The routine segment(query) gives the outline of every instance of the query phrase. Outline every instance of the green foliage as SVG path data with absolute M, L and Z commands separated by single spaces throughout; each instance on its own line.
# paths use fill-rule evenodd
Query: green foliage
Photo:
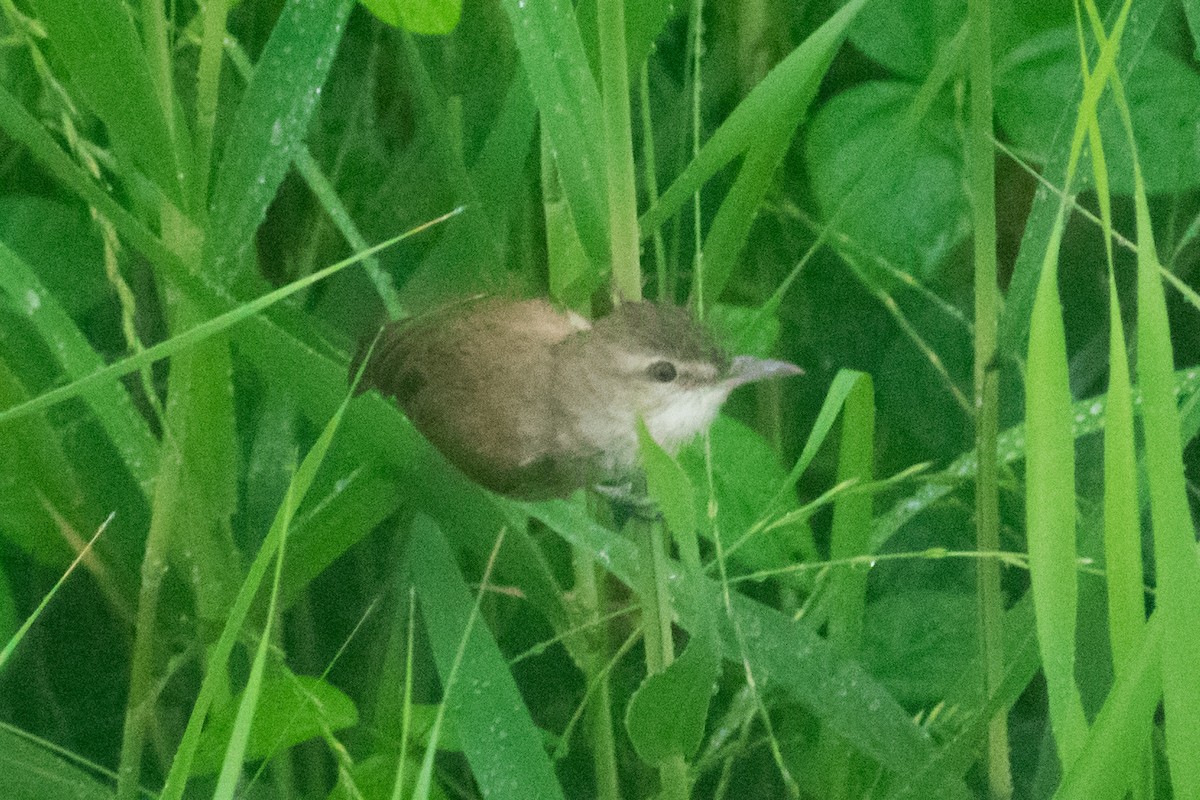
M 976 797 L 1194 797 L 1200 790 L 1200 568 L 1195 560 L 1200 378 L 1196 349 L 1200 179 L 1196 4 L 1147 0 L 1101 8 L 1018 0 L 857 0 L 830 4 L 532 0 L 138 3 L 25 0 L 0 10 L 0 590 L 0 797 L 460 797 Z M 580 500 L 517 504 L 474 487 L 377 394 L 349 399 L 348 355 L 380 322 L 469 293 L 548 295 L 586 315 L 605 312 L 614 279 L 660 302 L 689 303 L 732 353 L 791 359 L 806 376 L 735 392 L 705 440 L 668 455 L 643 431 L 643 464 L 653 508 Z M 971 237 L 996 254 L 1002 299 L 996 358 L 970 362 L 996 338 L 973 306 Z M 994 470 L 981 470 L 974 442 L 988 424 L 1000 430 Z M 972 114 L 991 55 L 995 113 Z M 998 532 L 998 553 L 977 552 L 976 525 Z M 989 524 L 971 512 L 987 494 L 998 501 Z M 972 45 L 990 6 L 991 49 Z M 655 259 L 628 265 L 637 239 Z M 981 139 L 997 185 L 975 159 Z M 997 756 L 996 727 L 1014 732 Z
M 294 745 L 325 733 L 333 733 L 357 724 L 358 714 L 353 702 L 342 692 L 332 685 L 312 677 L 279 674 L 266 677 L 261 688 L 246 750 L 246 758 L 256 761 L 269 758 Z M 199 742 L 193 767 L 195 775 L 213 775 L 220 769 L 226 745 L 233 733 L 235 723 L 234 706 L 227 709 L 215 710 Z

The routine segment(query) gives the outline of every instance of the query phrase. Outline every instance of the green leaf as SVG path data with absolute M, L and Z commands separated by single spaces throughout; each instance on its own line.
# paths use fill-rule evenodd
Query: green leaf
M 462 0 L 360 0 L 364 6 L 382 21 L 393 27 L 402 27 L 413 33 L 428 35 L 446 35 L 454 31 L 460 19 L 462 10 Z
M 1161 669 L 1166 750 L 1176 797 L 1200 797 L 1200 763 L 1193 755 L 1200 750 L 1200 682 L 1196 681 L 1195 667 L 1200 661 L 1200 571 L 1196 550 L 1196 537 L 1185 478 L 1180 414 L 1173 388 L 1174 350 L 1146 189 L 1143 183 L 1130 108 L 1123 118 L 1134 158 L 1137 245 L 1137 386 L 1141 391 L 1147 489 L 1153 533 L 1156 574 L 1156 615 L 1161 614 L 1164 626 Z M 1124 101 L 1120 83 L 1116 83 L 1119 104 Z
M 240 270 L 242 258 L 249 252 L 253 236 L 280 184 L 306 137 L 310 120 L 338 46 L 353 0 L 334 0 L 330 2 L 287 2 L 268 40 L 234 116 L 213 187 L 209 222 L 204 241 L 203 261 L 210 275 L 219 283 L 228 286 Z
M 710 178 L 761 139 L 764 132 L 798 125 L 809 105 L 829 64 L 842 42 L 847 27 L 864 4 L 861 0 L 851 0 L 770 71 L 748 94 L 714 133 L 684 171 L 640 219 L 641 237 L 647 238 L 668 219 Z
M 679 465 L 651 436 L 643 420 L 638 418 L 638 428 L 639 452 L 646 475 L 650 497 L 657 503 L 670 530 L 678 534 L 694 532 L 695 526 L 693 489 L 687 475 Z
M 809 128 L 805 143 L 805 159 L 811 173 L 814 193 L 825 217 L 830 219 L 846 200 L 835 225 L 859 245 L 882 256 L 901 270 L 924 280 L 969 233 L 969 204 L 963 188 L 962 146 L 956 133 L 952 107 L 947 103 L 935 103 L 918 127 L 908 130 L 902 124 L 917 96 L 918 88 L 905 83 L 873 81 L 859 85 L 834 97 L 820 109 Z M 874 159 L 874 154 L 889 146 L 888 159 Z
M 744 424 L 721 414 L 714 422 L 709 431 L 712 454 L 713 491 L 717 512 L 716 523 L 728 557 L 752 571 L 779 569 L 798 562 L 819 557 L 806 524 L 787 524 L 743 539 L 743 533 L 753 529 L 764 513 L 780 516 L 799 507 L 794 491 L 778 494 L 788 477 L 780 463 L 777 451 L 760 435 Z M 679 457 L 693 485 L 702 487 L 706 482 L 707 469 L 701 448 L 686 448 Z M 703 519 L 710 499 L 701 491 L 695 498 L 696 519 Z M 789 584 L 803 579 L 798 576 L 780 578 Z
M 1124 81 L 1148 194 L 1178 194 L 1200 187 L 1200 129 L 1196 128 L 1196 97 L 1200 97 L 1200 74 L 1175 56 L 1151 44 Z M 997 68 L 996 111 L 1000 126 L 1033 161 L 1048 161 L 1061 109 L 1076 103 L 1079 50 L 1073 27 L 1049 32 L 1030 41 L 1010 53 Z M 1129 195 L 1134 191 L 1133 170 L 1128 142 L 1122 131 L 1119 114 L 1111 103 L 1099 115 L 1109 178 L 1114 193 Z
M 19 428 L 5 432 L 4 446 L 0 448 L 0 536 L 23 550 L 39 562 L 49 565 L 65 565 L 71 561 L 71 552 L 49 510 L 75 508 L 83 499 L 83 488 L 68 455 L 63 449 L 59 433 L 42 414 L 23 423 Z M 17 404 L 29 397 L 24 387 L 4 361 L 0 358 L 0 407 Z
M 720 670 L 717 653 L 708 637 L 693 636 L 682 654 L 661 673 L 648 676 L 634 693 L 626 710 L 625 724 L 634 748 L 642 760 L 652 765 L 658 765 L 675 756 L 690 759 L 698 749 L 703 737 L 710 703 Z
M 871 12 L 856 19 L 849 32 L 849 38 L 862 52 L 897 75 L 914 80 L 922 80 L 932 69 L 941 46 L 955 35 L 962 24 L 966 13 L 967 0 L 876 0 L 872 5 Z
M 624 10 L 626 26 L 626 44 L 627 60 L 631 82 L 637 75 L 641 65 L 652 51 L 655 42 L 670 17 L 679 10 L 671 0 L 626 0 Z M 577 3 L 576 14 L 582 39 L 595 74 L 599 73 L 597 18 L 598 3 L 594 0 Z
M 413 526 L 409 551 L 425 628 L 444 688 L 446 712 L 455 722 L 464 752 L 483 796 L 500 800 L 531 800 L 563 798 L 563 793 L 542 743 L 542 736 L 530 716 L 503 655 L 485 625 L 476 618 L 477 609 L 447 543 L 437 525 L 427 517 L 419 516 Z
M 328 796 L 326 800 L 392 800 L 394 784 L 397 772 L 397 754 L 385 753 L 370 756 L 354 763 L 347 776 L 353 783 L 352 790 L 344 776 Z M 400 797 L 412 798 L 421 764 L 419 760 L 410 756 L 405 765 L 406 780 Z M 428 800 L 447 800 L 448 796 L 437 782 L 430 785 Z
M 1050 718 L 1061 762 L 1069 766 L 1080 752 L 1087 734 L 1087 724 L 1075 675 L 1078 588 L 1076 566 L 1075 458 L 1064 326 L 1057 284 L 1057 260 L 1062 218 L 1056 235 L 1051 239 L 1033 313 L 1028 360 L 1026 407 L 1027 430 L 1026 479 L 1026 524 L 1031 586 L 1036 612 L 1039 641 L 1049 697 Z
M 227 663 L 254 599 L 259 592 L 268 568 L 284 544 L 297 508 L 303 501 L 339 427 L 350 400 L 350 395 L 347 390 L 293 477 L 287 494 L 229 609 L 218 640 L 209 650 L 205 675 L 161 793 L 162 800 L 180 800 L 193 773 L 195 755 L 210 708 L 227 676 Z M 246 745 L 244 726 L 236 727 L 226 751 L 224 767 L 228 767 L 231 754 L 234 761 L 240 762 L 237 752 Z M 261 638 L 250 675 L 261 679 L 263 662 L 271 637 L 267 635 Z M 272 611 L 279 591 L 279 571 L 277 566 L 272 593 Z M 245 694 L 241 705 L 247 706 Z
M 78 318 L 111 297 L 111 288 L 104 275 L 102 246 L 93 221 L 82 204 L 68 205 L 59 201 L 37 196 L 0 196 L 0 241 L 6 246 L 33 271 L 50 296 L 50 302 L 58 302 L 71 317 Z M 14 275 L 0 277 L 0 286 L 12 286 L 16 281 Z
M 839 657 L 828 643 L 807 625 L 740 594 L 732 594 L 732 612 L 716 614 L 718 651 L 722 659 L 746 665 L 757 675 L 769 675 L 773 689 L 802 704 L 852 746 L 881 763 L 887 769 L 904 775 L 935 757 L 931 741 L 893 697 L 855 661 Z M 604 553 L 603 566 L 626 585 L 637 586 L 644 584 L 639 546 L 614 535 L 587 517 L 585 512 L 563 501 L 516 505 L 544 523 L 572 545 L 594 553 Z M 722 596 L 719 583 L 706 579 L 704 591 L 694 594 L 690 588 L 671 583 L 670 588 L 680 625 L 693 632 L 712 616 L 709 608 L 697 608 L 695 594 L 709 598 Z M 928 786 L 935 787 L 931 796 L 945 796 L 942 791 L 961 791 L 961 781 L 944 767 L 932 763 Z M 754 631 L 754 636 L 745 636 L 746 650 L 741 649 L 733 627 L 735 619 L 743 631 Z
M 972 658 L 977 654 L 975 597 L 965 592 L 915 589 L 901 593 L 884 595 L 867 606 L 862 654 L 865 665 L 908 708 L 931 707 L 946 698 L 956 676 L 979 674 L 972 668 Z
M 1139 633 L 1140 640 L 1131 651 L 1130 659 L 1118 669 L 1118 676 L 1098 715 L 1084 750 L 1067 773 L 1054 796 L 1055 800 L 1119 800 L 1130 795 L 1130 777 L 1142 774 L 1142 759 L 1146 751 L 1146 732 L 1154 722 L 1162 691 L 1161 651 L 1170 645 L 1164 642 L 1163 614 L 1155 613 Z
M 5 725 L 0 727 L 0 795 L 9 800 L 44 800 L 48 798 L 61 798 L 65 800 L 112 800 L 115 791 L 98 781 L 91 775 L 47 745 L 41 745 Z
M 1000 357 L 1022 360 L 1026 349 L 1033 301 L 1047 244 L 1055 226 L 1060 200 L 1054 192 L 1037 192 L 1026 220 L 1020 248 L 1002 312 L 999 334 Z M 1127 77 L 1147 47 L 1158 26 L 1167 5 L 1166 0 L 1139 0 L 1136 13 L 1130 17 L 1123 33 L 1117 61 L 1120 74 Z M 1073 133 L 1073 123 L 1077 109 L 1073 99 L 1053 115 L 1054 134 L 1047 149 L 1046 163 L 1042 170 L 1043 177 L 1053 186 L 1064 186 Z M 1073 98 L 1078 96 L 1080 83 L 1078 77 L 1071 80 Z
M 605 190 L 606 183 L 601 145 L 602 120 L 600 95 L 588 63 L 572 7 L 562 0 L 501 0 L 511 23 L 514 38 L 557 166 L 562 189 L 578 230 L 579 238 L 590 258 L 596 263 L 607 264 L 609 259 L 608 214 Z
M 318 678 L 291 674 L 282 670 L 266 677 L 262 685 L 244 757 L 249 762 L 270 758 L 284 750 L 312 738 L 354 726 L 358 721 L 358 712 L 352 700 L 338 688 Z M 213 775 L 220 769 L 226 746 L 232 735 L 240 694 L 230 705 L 214 711 L 201 737 L 193 764 L 194 773 L 198 775 Z
M 171 363 L 171 377 L 164 424 L 173 433 L 164 452 L 171 456 L 160 460 L 160 485 L 170 485 L 178 491 L 155 492 L 154 504 L 170 503 L 166 518 L 170 520 L 169 556 L 181 575 L 187 576 L 196 601 L 196 611 L 201 619 L 218 623 L 224 619 L 236 590 L 240 567 L 229 524 L 237 503 L 237 457 L 229 343 L 227 337 L 216 337 L 174 356 Z M 162 478 L 169 469 L 179 469 L 178 483 Z M 182 316 L 189 322 L 197 321 L 194 311 Z
M 36 0 L 37 18 L 47 31 L 51 45 L 66 66 L 84 101 L 105 124 L 121 159 L 129 161 L 153 180 L 176 205 L 182 207 L 181 166 L 178 162 L 164 111 L 156 92 L 150 68 L 142 42 L 125 5 L 104 0 Z

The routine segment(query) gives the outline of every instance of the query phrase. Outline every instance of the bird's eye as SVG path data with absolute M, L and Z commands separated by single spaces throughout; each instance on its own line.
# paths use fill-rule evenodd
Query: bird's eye
M 648 374 L 653 380 L 664 383 L 668 383 L 674 380 L 677 375 L 676 367 L 669 361 L 662 360 L 651 363 L 648 369 Z

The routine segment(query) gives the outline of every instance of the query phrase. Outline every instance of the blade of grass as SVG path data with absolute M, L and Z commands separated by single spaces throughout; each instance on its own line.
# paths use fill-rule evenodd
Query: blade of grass
M 413 674 L 414 633 L 416 624 L 416 600 L 415 587 L 410 587 L 407 620 L 407 638 L 405 651 L 404 689 L 402 705 L 402 719 L 400 731 L 400 750 L 398 755 L 396 772 L 390 800 L 402 800 L 402 791 L 407 784 L 405 778 L 405 769 L 408 762 L 409 737 L 411 726 L 413 702 Z M 431 743 L 430 749 L 435 749 Z
M 869 375 L 857 373 L 853 388 L 847 396 L 843 410 L 837 478 L 839 484 L 852 481 L 868 485 L 873 478 L 875 408 L 873 383 Z M 850 565 L 828 573 L 828 604 L 830 608 L 826 638 L 841 657 L 852 659 L 859 657 L 866 607 L 867 569 Z M 830 558 L 836 560 L 858 557 L 869 553 L 873 495 L 865 493 L 845 493 L 835 499 L 830 544 Z M 853 786 L 854 754 L 845 740 L 825 729 L 819 746 L 832 765 L 829 792 L 831 798 L 849 798 Z
M 642 296 L 642 279 L 637 217 L 637 197 L 635 185 L 629 86 L 629 70 L 626 61 L 626 32 L 624 0 L 597 0 L 597 6 L 601 71 L 604 156 L 607 192 L 609 244 L 611 260 L 613 295 L 623 300 L 638 301 Z
M 608 265 L 610 258 L 604 155 L 595 132 L 603 129 L 604 119 L 600 95 L 590 69 L 571 5 L 560 0 L 502 0 L 502 5 L 511 22 L 514 38 L 559 171 L 560 181 L 584 248 L 594 263 Z
M 1145 440 L 1145 460 L 1154 540 L 1157 609 L 1163 616 L 1164 636 L 1161 659 L 1166 746 L 1175 797 L 1200 797 L 1200 761 L 1194 757 L 1200 750 L 1200 683 L 1196 679 L 1196 668 L 1200 661 L 1200 567 L 1184 475 L 1179 409 L 1172 388 L 1173 353 L 1167 311 L 1147 198 L 1134 143 L 1132 125 L 1120 78 L 1114 74 L 1112 83 L 1133 156 L 1138 253 L 1138 319 L 1137 342 L 1138 385 L 1142 392 L 1142 417 Z
M 287 495 L 250 568 L 229 611 L 225 625 L 217 642 L 209 651 L 205 676 L 160 796 L 160 800 L 179 800 L 183 795 L 190 773 L 190 769 L 204 721 L 219 688 L 225 681 L 227 663 L 253 601 L 262 585 L 267 570 L 277 553 L 282 560 L 282 551 L 295 511 L 303 501 L 332 442 L 352 395 L 348 391 L 339 407 L 303 460 L 289 485 Z M 270 640 L 265 631 L 260 640 L 265 643 Z M 279 569 L 277 560 L 276 580 Z
M 1162 692 L 1161 652 L 1171 647 L 1165 641 L 1163 615 L 1157 612 L 1139 630 L 1138 641 L 1133 644 L 1128 658 L 1119 665 L 1116 681 L 1097 716 L 1087 744 L 1054 795 L 1054 800 L 1118 800 L 1139 789 L 1138 776 L 1142 773 L 1147 731 L 1150 726 Z
M 775 126 L 789 125 L 794 130 L 814 96 L 829 61 L 837 51 L 848 27 L 864 4 L 858 0 L 851 0 L 770 71 L 735 108 L 682 173 L 640 219 L 641 237 L 647 238 L 674 214 L 710 177 L 753 146 L 764 130 L 773 130 Z
M 177 255 L 172 252 L 139 220 L 115 200 L 81 167 L 63 150 L 49 133 L 4 86 L 0 84 L 0 128 L 16 142 L 28 149 L 36 161 L 67 188 L 106 217 L 127 242 L 158 266 L 173 266 L 182 272 L 183 268 Z
M 144 351 L 116 362 L 63 386 L 42 394 L 26 403 L 0 411 L 0 423 L 7 422 L 79 395 L 93 386 L 130 373 L 146 365 L 192 346 L 221 332 L 295 293 L 409 237 L 460 213 L 461 207 L 345 259 L 227 311 Z M 211 299 L 213 294 L 196 292 Z
M 38 739 L 5 723 L 0 723 L 0 795 L 9 800 L 42 800 L 49 797 L 76 800 L 112 800 L 112 789 L 89 774 L 97 771 L 73 754 L 64 752 L 48 741 Z
M 1043 259 L 1059 214 L 1057 198 L 1050 194 L 1038 194 L 1026 219 L 1019 252 L 1001 316 L 998 342 L 1000 357 L 1004 359 L 1020 359 L 1027 347 L 1032 306 Z M 1127 78 L 1153 36 L 1168 4 L 1165 0 L 1139 0 L 1136 14 L 1129 18 L 1122 33 L 1119 67 L 1121 74 Z M 1074 125 L 1070 117 L 1072 110 L 1066 107 L 1059 131 L 1050 147 L 1050 161 L 1042 171 L 1053 185 L 1065 188 L 1067 194 L 1071 194 L 1072 181 L 1066 177 L 1074 174 L 1073 137 Z M 1108 13 L 1112 19 L 1121 13 L 1115 5 Z
M 1046 252 L 1041 281 L 1033 309 L 1028 360 L 1026 407 L 1027 442 L 1026 459 L 1026 522 L 1031 581 L 1053 733 L 1064 768 L 1074 762 L 1086 739 L 1087 725 L 1074 675 L 1077 601 L 1075 501 L 1075 462 L 1065 336 L 1057 284 L 1057 254 L 1064 222 L 1061 215 Z
M 1104 441 L 1104 546 L 1110 646 L 1118 680 L 1106 705 L 1112 704 L 1121 689 L 1122 670 L 1131 669 L 1145 625 L 1145 593 L 1141 546 L 1141 516 L 1137 493 L 1137 468 L 1132 395 L 1126 343 L 1115 276 L 1111 199 L 1103 141 L 1098 120 L 1092 119 L 1088 131 L 1093 174 L 1108 267 L 1109 308 L 1109 374 Z M 1109 765 L 1127 761 L 1121 771 L 1134 798 L 1152 797 L 1151 783 L 1152 743 L 1149 718 L 1135 713 L 1128 718 L 1141 720 L 1140 742 L 1122 741 L 1130 752 L 1141 751 L 1141 759 L 1118 759 L 1111 752 L 1104 762 Z M 1094 731 L 1079 763 L 1092 764 L 1093 754 L 1107 735 L 1106 728 L 1112 725 L 1103 708 Z M 1089 72 L 1081 15 L 1077 6 L 1076 21 L 1082 73 Z M 1093 34 L 1099 41 L 1107 37 L 1100 20 L 1088 7 Z M 1063 781 L 1062 792 L 1078 779 L 1078 764 Z M 1154 700 L 1161 691 L 1161 679 L 1157 679 Z M 1105 781 L 1111 786 L 1125 785 L 1118 781 Z
M 1027 531 L 1031 579 L 1041 651 L 1048 690 L 1052 727 L 1064 771 L 1075 761 L 1087 738 L 1087 724 L 1074 674 L 1078 588 L 1075 566 L 1075 466 L 1065 336 L 1057 282 L 1058 255 L 1068 204 L 1065 199 L 1059 202 L 1058 213 L 1045 253 L 1030 324 L 1027 379 L 1026 412 L 1028 438 L 1026 479 Z M 1094 74 L 1086 77 L 1075 123 L 1065 183 L 1071 185 L 1083 148 L 1085 136 L 1094 119 L 1104 85 L 1115 69 L 1116 45 L 1128 15 L 1128 2 L 1114 27 L 1114 40 L 1103 43 Z
M 33 611 L 0 651 L 0 674 L 2 674 L 6 663 L 29 630 L 74 570 L 90 552 L 93 545 L 108 526 L 115 516 L 116 512 L 112 512 L 99 527 L 94 535 L 86 544 Z
M 445 713 L 454 720 L 465 753 L 484 797 L 519 800 L 563 798 L 563 793 L 542 743 L 542 736 L 530 716 L 503 655 L 486 627 L 478 624 L 479 600 L 487 591 L 488 575 L 473 601 L 444 536 L 430 517 L 419 515 L 413 524 L 410 554 L 425 627 L 442 682 Z
M 299 504 L 295 494 L 302 479 L 290 482 L 278 517 L 267 537 L 276 539 L 275 568 L 263 628 L 238 709 L 213 796 L 214 800 L 232 800 L 239 783 L 256 710 L 262 690 L 267 658 L 272 642 L 272 629 L 276 626 L 282 569 L 292 519 Z M 338 416 L 327 430 L 330 434 L 319 439 L 313 450 L 312 475 L 324 458 L 332 433 L 337 428 Z M 312 474 L 307 481 L 311 483 Z
M 369 245 L 354 222 L 330 181 L 305 145 L 301 144 L 298 148 L 294 160 L 295 166 L 324 210 L 353 251 L 367 250 Z M 390 274 L 382 270 L 377 257 L 372 256 L 364 259 L 364 266 L 382 301 L 390 319 L 398 319 L 405 316 Z M 247 55 L 236 41 L 228 38 L 226 45 L 230 60 L 244 80 L 248 80 L 254 71 Z M 206 16 L 206 36 L 209 18 Z
M 182 207 L 184 198 L 180 181 L 185 167 L 179 159 L 183 154 L 177 150 L 155 88 L 155 80 L 139 35 L 125 6 L 100 0 L 37 0 L 38 20 L 45 27 L 55 51 L 65 63 L 73 83 L 85 101 L 105 124 L 120 159 L 143 171 L 176 206 Z
M 47 291 L 27 264 L 0 242 L 0 288 L 9 295 L 18 307 L 24 307 L 30 320 L 69 379 L 78 379 L 103 367 L 103 361 L 51 292 Z M 152 489 L 158 457 L 158 443 L 135 408 L 125 387 L 117 381 L 97 385 L 82 394 L 82 398 L 100 422 L 127 469 L 148 497 Z
M 306 136 L 310 120 L 338 46 L 353 0 L 337 0 L 327 3 L 285 3 L 235 112 L 214 183 L 202 260 L 210 277 L 219 285 L 230 286 L 239 273 L 245 255 L 273 197 Z

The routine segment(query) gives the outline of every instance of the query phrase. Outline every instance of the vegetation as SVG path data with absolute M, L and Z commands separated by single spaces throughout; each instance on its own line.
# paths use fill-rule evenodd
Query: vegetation
M 1200 260 L 1200 15 L 1194 2 L 1043 4 L 1027 0 L 787 2 L 456 0 L 117 2 L 110 0 L 3 0 L 0 81 L 0 643 L 0 796 L 7 798 L 661 798 L 1200 797 L 1200 572 L 1193 515 L 1200 420 L 1197 271 Z M 624 518 L 600 497 L 518 504 L 469 484 L 380 396 L 350 397 L 348 355 L 379 323 L 477 292 L 548 296 L 589 316 L 635 296 L 692 306 L 735 352 L 784 357 L 807 368 L 807 377 L 737 394 L 707 437 L 673 459 L 643 437 L 643 463 L 662 519 Z

